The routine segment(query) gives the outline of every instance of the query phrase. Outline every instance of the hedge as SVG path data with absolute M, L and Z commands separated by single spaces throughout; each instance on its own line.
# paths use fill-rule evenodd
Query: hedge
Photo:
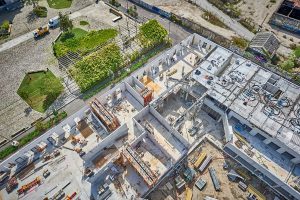
M 44 122 L 39 122 L 36 124 L 40 124 L 45 128 L 41 130 L 37 127 L 36 126 L 36 130 L 33 131 L 27 135 L 23 137 L 18 141 L 19 143 L 20 144 L 16 147 L 14 146 L 10 146 L 1 151 L 0 152 L 0 159 L 2 160 L 12 154 L 16 152 L 16 151 L 32 141 L 33 140 L 41 135 L 48 129 L 52 127 L 57 124 L 65 118 L 67 117 L 67 113 L 64 111 L 60 113 L 54 115 L 54 117 L 47 121 L 43 123 Z

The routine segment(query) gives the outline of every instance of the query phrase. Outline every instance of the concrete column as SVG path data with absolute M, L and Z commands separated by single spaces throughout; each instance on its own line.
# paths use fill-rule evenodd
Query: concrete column
M 276 151 L 281 154 L 285 152 L 286 150 L 286 148 L 282 147 L 276 150 Z
M 300 162 L 300 157 L 297 157 L 291 160 L 291 162 L 293 162 L 295 164 L 299 164 Z
M 258 132 L 254 130 L 256 129 L 252 129 L 249 133 L 253 136 L 255 136 L 257 133 Z
M 265 144 L 270 144 L 271 143 L 273 138 L 268 138 L 263 141 Z

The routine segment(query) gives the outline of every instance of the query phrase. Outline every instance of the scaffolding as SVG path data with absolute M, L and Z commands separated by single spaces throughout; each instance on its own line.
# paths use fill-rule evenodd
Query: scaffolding
M 96 97 L 90 104 L 90 106 L 92 110 L 95 114 L 100 120 L 108 130 L 110 132 L 111 132 L 117 129 L 120 125 L 119 121 L 116 116 L 115 116 L 106 109 L 100 102 Z

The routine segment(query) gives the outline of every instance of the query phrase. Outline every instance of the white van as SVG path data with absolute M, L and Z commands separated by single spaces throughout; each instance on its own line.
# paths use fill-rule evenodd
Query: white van
M 58 26 L 59 24 L 59 16 L 57 16 L 55 17 L 50 19 L 48 23 L 49 28 L 54 28 Z

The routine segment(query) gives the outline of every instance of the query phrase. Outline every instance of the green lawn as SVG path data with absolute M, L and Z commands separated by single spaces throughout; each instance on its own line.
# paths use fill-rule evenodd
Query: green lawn
M 95 31 L 87 32 L 79 28 L 75 28 L 70 32 L 72 33 L 63 33 L 61 37 L 59 39 L 55 44 L 53 48 L 54 48 L 54 52 L 57 57 L 60 57 L 64 55 L 69 51 L 75 52 L 79 51 L 83 53 L 84 54 L 89 51 L 98 46 L 106 42 L 110 39 L 114 38 L 117 34 L 117 30 L 113 29 L 108 29 Z
M 45 112 L 48 108 L 62 92 L 64 88 L 59 79 L 56 77 L 54 75 L 51 71 L 41 71 L 43 72 L 39 72 L 28 74 L 26 74 L 17 92 L 19 96 L 21 96 L 30 106 L 30 107 L 39 112 Z
M 72 4 L 72 0 L 47 0 L 48 4 L 50 8 L 58 9 L 69 8 L 71 5 Z

